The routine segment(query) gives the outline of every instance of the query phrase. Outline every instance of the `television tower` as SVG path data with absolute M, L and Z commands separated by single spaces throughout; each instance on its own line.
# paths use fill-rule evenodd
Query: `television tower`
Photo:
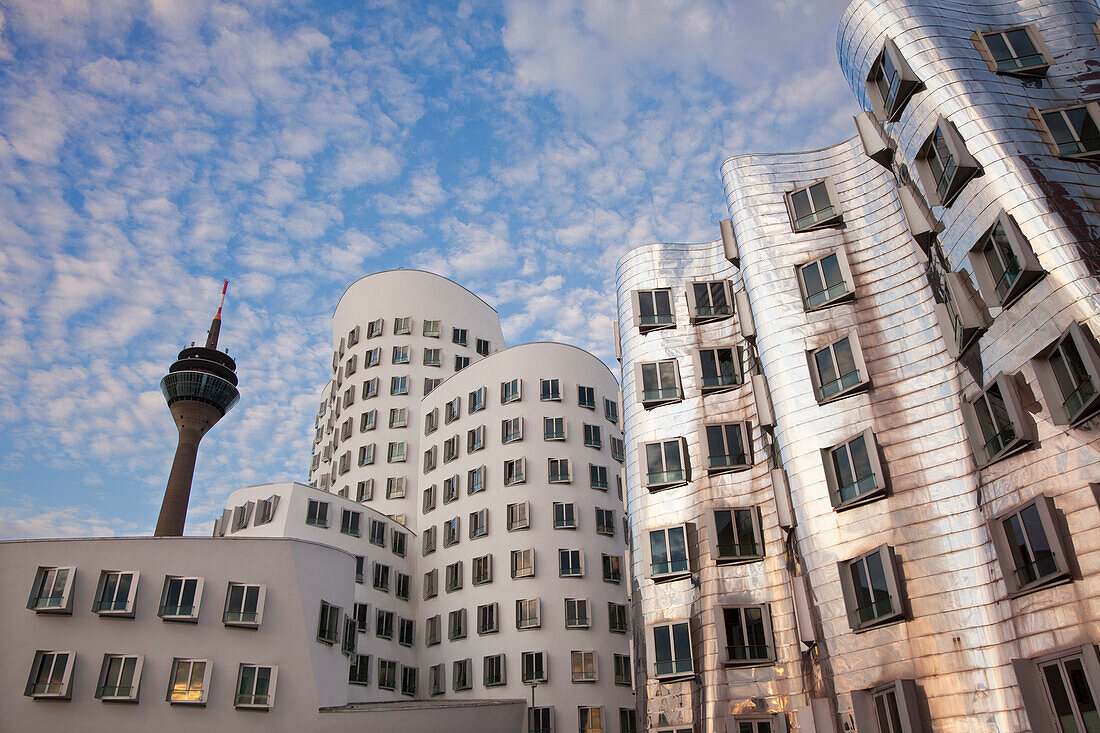
M 183 348 L 160 385 L 178 430 L 178 443 L 155 531 L 154 536 L 182 536 L 198 449 L 201 439 L 239 400 L 234 360 L 225 353 L 216 349 L 221 325 L 221 313 L 228 284 L 225 280 L 217 313 L 212 321 L 205 347 Z

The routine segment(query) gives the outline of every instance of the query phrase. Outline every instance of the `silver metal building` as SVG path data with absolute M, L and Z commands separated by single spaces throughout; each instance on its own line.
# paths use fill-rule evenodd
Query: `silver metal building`
M 855 0 L 843 14 L 838 39 L 840 63 L 865 112 L 855 120 L 856 137 L 822 151 L 730 157 L 721 167 L 730 215 L 713 243 L 649 245 L 628 253 L 618 265 L 618 298 L 632 545 L 635 663 L 643 725 L 650 731 L 850 731 L 886 733 L 921 731 L 1071 732 L 1100 730 L 1100 517 L 1095 419 L 1100 400 L 1097 233 L 1100 229 L 1100 122 L 1096 4 L 1085 0 L 937 3 L 909 0 Z

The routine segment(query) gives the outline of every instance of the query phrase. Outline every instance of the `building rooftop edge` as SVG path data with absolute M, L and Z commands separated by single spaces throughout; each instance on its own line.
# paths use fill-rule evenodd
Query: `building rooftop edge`
M 591 358 L 608 372 L 617 385 L 618 380 L 612 371 L 600 358 L 583 348 L 567 343 L 552 341 L 532 341 L 514 345 L 493 353 L 476 362 L 472 363 L 461 371 L 453 373 L 441 381 L 433 391 L 440 388 L 456 377 L 485 364 L 498 355 L 531 346 L 546 345 L 574 349 Z M 420 399 L 421 404 L 428 397 L 426 396 Z
M 636 245 L 625 252 L 616 263 L 616 277 L 618 278 L 619 271 L 623 265 L 627 260 L 645 250 L 669 247 L 713 247 L 721 243 L 721 238 L 702 242 L 653 242 Z
M 429 271 L 416 268 L 393 268 L 363 275 L 347 286 L 341 295 L 336 304 L 330 317 L 334 318 L 337 310 L 339 310 L 340 304 L 349 291 L 362 281 L 377 276 L 398 273 L 413 273 L 429 275 L 446 281 L 452 284 L 471 295 L 481 302 L 495 314 L 499 315 L 496 309 L 492 306 L 480 296 L 459 283 L 445 276 Z
M 721 163 L 719 167 L 720 171 L 726 167 L 726 165 L 732 161 L 757 157 L 774 157 L 799 156 L 808 155 L 838 148 L 844 145 L 849 144 L 858 139 L 858 135 L 851 136 L 835 143 L 818 148 L 796 151 L 769 152 L 765 151 L 739 153 L 728 156 Z M 863 0 L 853 0 L 860 3 Z

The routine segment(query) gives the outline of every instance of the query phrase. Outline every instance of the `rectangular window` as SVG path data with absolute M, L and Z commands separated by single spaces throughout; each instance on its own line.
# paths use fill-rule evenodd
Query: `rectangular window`
M 470 669 L 471 659 L 464 659 L 453 662 L 452 671 L 453 669 L 453 689 L 456 691 L 467 690 L 471 688 L 472 681 L 470 677 Z
M 595 388 L 583 386 L 578 386 L 578 405 L 581 407 L 594 410 L 596 409 L 596 399 L 594 389 Z
M 392 640 L 393 636 L 393 629 L 394 613 L 378 609 L 376 612 L 376 618 L 375 629 L 376 637 L 388 640 Z
M 578 707 L 578 724 L 580 733 L 605 733 L 605 728 L 603 724 L 603 707 Z
M 307 511 L 306 524 L 322 528 L 327 528 L 328 524 L 328 515 L 329 503 L 312 500 L 308 500 Z
M 604 582 L 614 583 L 618 583 L 622 581 L 621 561 L 621 557 L 617 555 L 602 554 L 602 560 L 603 578 Z
M 423 335 L 426 337 L 439 338 L 441 334 L 441 322 L 438 320 L 425 320 L 423 323 Z
M 396 684 L 397 663 L 393 661 L 387 660 L 379 659 L 378 680 L 378 688 L 384 690 L 392 691 L 396 690 Z
M 589 610 L 587 599 L 567 599 L 565 601 L 565 628 L 570 629 L 586 629 L 590 627 Z
M 442 379 L 424 378 L 423 395 L 426 396 L 432 392 L 437 387 L 442 383 Z
M 836 225 L 842 221 L 841 213 L 837 205 L 838 197 L 831 180 L 827 178 L 807 186 L 786 193 L 786 201 L 793 232 L 805 232 Z
M 581 682 L 594 682 L 598 681 L 597 658 L 596 651 L 571 651 L 571 672 L 572 682 L 576 683 Z
M 722 617 L 722 640 L 725 646 L 723 660 L 726 665 L 751 665 L 771 662 L 775 658 L 771 630 L 770 617 L 767 606 L 761 605 L 724 607 L 721 609 Z
M 984 390 L 963 403 L 963 414 L 977 461 L 982 466 L 994 463 L 1027 447 L 1035 441 L 1035 429 L 1034 422 L 1024 409 L 1014 383 L 1016 378 L 1002 373 L 997 375 Z
M 349 672 L 349 683 L 353 685 L 366 686 L 370 685 L 370 677 L 371 655 L 367 654 L 357 654 L 352 657 Z
M 883 496 L 885 492 L 885 483 L 873 431 L 869 429 L 837 446 L 823 449 L 822 454 L 832 505 L 838 509 L 849 508 Z
M 377 410 L 371 410 L 361 414 L 360 427 L 360 432 L 367 432 L 376 428 L 377 414 Z
M 541 651 L 522 652 L 522 682 L 525 684 L 533 682 L 546 682 L 547 678 L 546 669 L 547 669 L 546 658 L 546 653 Z
M 839 571 L 850 627 L 856 631 L 903 618 L 903 611 L 893 549 L 885 544 L 868 553 L 839 564 Z
M 139 574 L 132 571 L 108 571 L 104 570 L 101 574 L 95 598 L 95 602 L 92 611 L 100 615 L 133 616 L 134 600 Z M 56 584 L 56 574 L 53 582 Z
M 411 580 L 409 575 L 399 572 L 395 572 L 395 586 L 394 593 L 396 597 L 402 600 L 408 600 L 410 596 L 410 590 Z
M 471 512 L 469 516 L 469 534 L 471 539 L 481 537 L 488 534 L 488 509 L 482 509 L 475 512 Z
M 625 456 L 625 452 L 624 444 L 622 439 L 613 435 L 610 439 L 610 451 L 612 458 L 620 463 L 623 463 Z
M 641 333 L 664 328 L 670 328 L 675 326 L 675 317 L 672 305 L 672 289 L 639 290 L 634 293 L 634 311 L 636 322 Z
M 369 623 L 371 612 L 371 608 L 369 603 L 355 603 L 353 607 L 353 613 L 356 623 L 356 631 L 363 634 L 369 630 Z
M 35 652 L 30 673 L 24 694 L 28 697 L 70 699 L 71 678 L 76 654 L 70 651 L 39 650 Z
M 1100 108 L 1094 101 L 1083 105 L 1043 111 L 1041 117 L 1059 155 L 1066 158 L 1089 159 L 1100 155 Z
M 595 490 L 604 491 L 608 489 L 607 467 L 590 464 L 590 487 Z
M 733 307 L 728 282 L 723 280 L 712 282 L 694 282 L 688 287 L 689 320 L 693 323 L 703 323 L 727 318 L 733 315 Z
M 387 478 L 387 490 L 386 499 L 398 499 L 406 497 L 406 477 L 391 477 Z
M 487 401 L 487 387 L 481 387 L 476 390 L 469 393 L 468 400 L 468 413 L 473 414 L 486 408 Z
M 565 431 L 564 418 L 558 417 L 554 418 L 548 417 L 544 417 L 544 440 L 551 441 L 565 440 Z
M 457 355 L 455 357 L 455 366 L 454 368 L 456 372 L 460 371 L 464 369 L 469 366 L 470 362 L 470 357 Z
M 434 696 L 439 695 L 444 693 L 446 689 L 444 664 L 440 663 L 429 668 L 429 678 L 430 694 Z
M 687 621 L 653 626 L 653 654 L 654 676 L 658 679 L 663 679 L 694 675 L 689 625 Z
M 764 555 L 764 549 L 759 512 L 756 508 L 716 509 L 713 514 L 715 547 L 714 558 L 717 562 L 742 562 L 758 559 Z
M 356 555 L 355 558 L 355 568 L 354 581 L 360 584 L 364 582 L 364 570 L 366 561 L 364 556 Z
M 487 687 L 505 685 L 505 655 L 500 654 L 483 657 L 483 664 L 484 671 L 483 680 L 483 684 Z
M 613 537 L 615 533 L 615 527 L 614 514 L 613 510 L 603 509 L 598 507 L 595 509 L 596 519 L 596 533 Z
M 688 482 L 687 462 L 684 458 L 686 453 L 684 441 L 678 437 L 677 439 L 648 443 L 643 444 L 643 452 L 646 462 L 646 487 L 651 490 L 679 485 Z
M 548 479 L 549 483 L 568 483 L 571 481 L 570 474 L 569 459 L 560 459 L 550 458 L 548 461 Z
M 901 679 L 867 690 L 851 690 L 853 714 L 861 730 L 889 733 L 917 733 L 924 729 L 919 711 L 920 706 L 914 681 L 910 679 Z
M 407 442 L 402 441 L 398 442 L 390 442 L 388 448 L 388 455 L 387 459 L 389 463 L 397 463 L 406 461 L 407 453 Z
M 265 666 L 242 663 L 239 667 L 234 707 L 239 708 L 269 709 L 273 706 L 278 668 L 274 666 Z
M 540 383 L 541 388 L 540 397 L 541 401 L 561 401 L 561 387 L 559 379 L 542 379 Z
M 408 395 L 408 376 L 396 376 L 391 378 L 391 395 Z
M 478 354 L 484 356 L 489 356 L 492 344 L 487 340 L 479 338 L 475 342 L 475 349 Z
M 879 120 L 886 122 L 896 122 L 909 99 L 922 84 L 913 72 L 893 41 L 887 37 L 882 51 L 872 64 L 866 80 L 866 88 L 871 105 Z
M 522 417 L 516 417 L 509 419 L 502 420 L 502 443 L 505 444 L 518 441 L 522 439 L 522 427 L 523 421 Z
M 617 424 L 618 422 L 618 403 L 611 399 L 605 398 L 604 401 L 604 407 L 605 417 L 609 422 Z
M 458 499 L 460 491 L 459 480 L 459 476 L 455 475 L 444 480 L 443 487 L 443 503 L 448 504 Z
M 423 549 L 422 554 L 426 556 L 432 553 L 436 550 L 436 527 L 432 526 L 425 529 L 423 533 Z
M 449 612 L 448 617 L 448 639 L 451 640 L 463 639 L 467 637 L 466 624 L 466 609 L 460 609 Z
M 369 526 L 369 532 L 368 541 L 372 544 L 381 547 L 385 547 L 386 533 L 386 526 L 383 521 L 371 519 Z
M 598 425 L 583 424 L 584 446 L 600 449 L 602 446 L 602 440 L 600 428 Z
M 553 707 L 528 707 L 528 733 L 553 733 Z
M 467 492 L 469 496 L 485 490 L 485 476 L 486 466 L 482 466 L 468 471 L 467 484 Z M 457 485 L 457 476 L 456 478 L 456 487 Z
M 424 574 L 424 599 L 434 598 L 438 593 L 438 584 L 437 580 L 438 576 L 438 571 L 434 569 Z
M 395 318 L 394 327 L 394 335 L 406 335 L 411 334 L 412 320 L 410 317 L 400 317 Z
M 932 133 L 916 154 L 914 163 L 930 203 L 934 205 L 949 206 L 960 193 L 967 182 L 980 172 L 980 167 L 968 151 L 954 124 L 941 116 Z
M 498 604 L 494 602 L 487 604 L 481 605 L 477 607 L 477 612 L 478 634 L 482 635 L 499 632 L 498 619 Z
M 1016 28 L 981 33 L 981 39 L 993 62 L 992 67 L 996 72 L 1009 75 L 1034 76 L 1043 76 L 1050 65 L 1032 35 L 1032 29 L 1027 27 Z
M 423 352 L 423 364 L 426 366 L 431 366 L 440 367 L 442 362 L 442 356 L 440 348 L 426 348 Z
M 641 362 L 638 367 L 639 380 L 642 389 L 641 400 L 644 407 L 648 408 L 682 400 L 683 396 L 677 362 L 674 358 L 655 362 Z
M 364 363 L 364 367 L 367 368 L 379 365 L 381 356 L 381 347 L 376 347 L 365 352 Z
M 808 353 L 811 370 L 811 376 L 818 404 L 823 404 L 847 395 L 867 386 L 868 380 L 859 345 L 852 333 L 826 346 Z
M 393 348 L 391 362 L 393 364 L 407 364 L 410 360 L 410 352 L 408 346 L 394 346 Z
M 454 563 L 447 565 L 445 571 L 445 576 L 446 583 L 445 588 L 446 592 L 451 592 L 459 590 L 463 587 L 463 573 L 462 560 Z
M 713 474 L 723 473 L 750 468 L 753 462 L 749 423 L 740 422 L 715 425 L 706 425 L 703 430 L 708 452 L 708 473 Z
M 362 466 L 374 464 L 375 460 L 375 444 L 373 443 L 364 446 L 360 446 L 358 453 L 358 465 Z
M 407 534 L 394 528 L 391 535 L 391 546 L 393 554 L 400 557 L 406 557 L 407 538 Z
M 514 579 L 534 576 L 534 549 L 511 550 L 511 577 Z
M 423 472 L 427 473 L 435 469 L 437 464 L 437 446 L 432 446 L 423 453 Z
M 426 646 L 432 646 L 440 644 L 440 634 L 441 618 L 439 614 L 429 617 L 426 621 L 426 630 L 425 632 Z
M 480 426 L 476 428 L 469 430 L 467 436 L 467 452 L 472 453 L 484 449 L 485 445 L 485 426 Z
M 1055 424 L 1075 426 L 1090 418 L 1100 407 L 1100 349 L 1090 329 L 1074 321 L 1054 342 L 1039 353 L 1032 360 L 1043 396 Z
M 373 576 L 372 587 L 383 592 L 389 593 L 390 587 L 390 567 L 381 563 L 373 562 Z
M 190 578 L 169 576 L 165 579 L 158 616 L 166 620 L 197 621 L 202 592 L 203 582 L 201 578 Z
M 582 577 L 584 573 L 583 562 L 583 554 L 581 550 L 577 549 L 559 549 L 559 575 L 562 577 Z
M 407 408 L 393 408 L 390 410 L 389 423 L 389 428 L 402 428 L 408 426 L 408 413 Z
M 521 400 L 521 380 L 514 379 L 509 381 L 501 383 L 501 405 Z
M 655 579 L 665 579 L 690 573 L 690 566 L 687 550 L 686 531 L 683 525 L 649 531 L 649 545 L 651 562 L 650 567 L 651 576 Z
M 613 633 L 627 633 L 628 629 L 628 623 L 627 608 L 625 605 L 608 602 L 609 620 L 609 631 Z
M 1035 256 L 1030 243 L 1020 229 L 1014 218 L 1002 211 L 994 223 L 982 236 L 968 254 L 983 300 L 990 305 L 998 305 L 1007 308 L 1044 276 L 1045 272 Z
M 464 346 L 468 346 L 468 340 L 467 329 L 452 328 L 452 342 L 458 345 Z
M 95 697 L 102 700 L 123 701 L 137 701 L 140 680 L 143 663 L 143 655 L 133 655 L 105 654 L 96 688 Z
M 340 532 L 343 534 L 359 537 L 360 535 L 361 512 L 344 509 L 341 512 L 341 525 Z
M 575 504 L 571 503 L 554 502 L 553 506 L 554 518 L 554 529 L 577 529 Z
M 849 266 L 845 251 L 841 249 L 813 261 L 798 268 L 799 282 L 805 310 L 812 311 L 841 302 L 850 300 L 854 292 L 854 281 Z
M 460 540 L 460 521 L 459 517 L 455 517 L 445 522 L 443 531 L 444 537 L 443 543 L 444 547 L 448 547 L 458 543 Z
M 209 688 L 209 677 L 212 665 L 207 660 L 174 658 L 173 662 L 167 699 L 171 704 L 194 704 L 205 705 Z
M 358 482 L 357 487 L 356 501 L 359 502 L 369 501 L 373 499 L 374 483 L 374 479 L 368 479 L 363 481 Z
M 520 484 L 525 482 L 525 458 L 511 459 L 504 462 L 504 480 L 503 482 L 505 486 Z
M 540 606 L 539 599 L 522 599 L 516 601 L 516 628 L 520 630 L 536 628 L 540 628 Z
M 618 654 L 614 654 L 615 680 L 615 685 L 628 686 L 632 686 L 632 673 L 629 655 Z
M 230 582 L 227 589 L 225 605 L 223 612 L 223 624 L 229 626 L 258 627 L 261 621 L 266 592 L 266 586 Z
M 456 397 L 447 403 L 446 404 L 444 410 L 444 424 L 449 424 L 457 420 L 461 417 L 461 406 L 460 397 Z
M 519 503 L 512 503 L 507 506 L 507 531 L 514 531 L 530 528 L 529 509 L 529 502 L 524 501 Z
M 1057 527 L 1055 506 L 1050 498 L 1040 494 L 1036 499 L 1000 515 L 990 522 L 990 531 L 1009 595 L 1015 596 L 1071 577 L 1066 548 Z

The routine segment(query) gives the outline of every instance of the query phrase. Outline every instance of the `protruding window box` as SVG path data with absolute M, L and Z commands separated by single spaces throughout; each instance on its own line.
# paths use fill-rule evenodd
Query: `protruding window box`
M 737 564 L 757 561 L 766 555 L 759 508 L 753 507 L 726 508 L 716 509 L 708 513 L 707 518 L 712 550 L 711 557 L 717 564 Z
M 916 684 L 910 679 L 900 679 L 869 689 L 851 691 L 853 714 L 860 730 L 877 731 L 884 733 L 918 733 L 925 729 L 922 725 Z M 891 721 L 889 731 L 884 731 L 879 722 L 883 720 Z
M 692 324 L 699 324 L 722 320 L 732 317 L 734 313 L 733 303 L 728 280 L 706 282 L 694 282 L 687 288 L 687 295 L 689 314 L 689 319 Z
M 844 600 L 851 629 L 857 632 L 897 621 L 904 620 L 904 614 L 897 563 L 893 548 L 887 545 L 883 545 L 871 551 L 850 560 L 838 563 L 838 567 Z
M 27 608 L 37 613 L 72 614 L 73 590 L 77 569 L 73 567 L 58 567 L 40 566 L 37 570 L 27 604 Z
M 707 460 L 706 467 L 709 475 L 746 470 L 753 466 L 753 448 L 751 440 L 751 424 L 747 422 L 739 422 L 702 426 L 700 430 L 700 444 L 707 447 Z
M 871 105 L 878 119 L 885 122 L 894 122 L 898 120 L 908 101 L 923 85 L 891 39 L 887 38 L 879 55 L 872 64 L 865 83 Z
M 107 702 L 137 702 L 144 656 L 140 655 L 112 654 L 107 653 L 104 657 L 96 687 L 95 698 Z
M 968 255 L 983 299 L 988 304 L 1008 308 L 1047 274 L 1035 256 L 1032 248 L 1013 217 L 1002 211 L 994 223 L 979 239 Z
M 830 177 L 786 193 L 785 198 L 793 232 L 798 233 L 839 226 L 843 223 L 842 213 L 838 203 L 839 197 Z
M 1058 425 L 1076 427 L 1094 416 L 1100 408 L 1100 346 L 1089 329 L 1074 321 L 1057 340 L 1034 357 L 1032 361 L 1043 397 L 1053 422 Z
M 718 610 L 716 625 L 719 636 L 720 659 L 726 667 L 760 666 L 773 664 L 776 657 L 768 605 L 731 605 L 722 604 Z
M 664 682 L 687 679 L 695 676 L 692 654 L 692 641 L 689 623 L 685 620 L 654 625 L 649 635 L 653 643 L 650 666 L 651 677 Z
M 1100 158 L 1100 105 L 1096 102 L 1089 102 L 1085 104 L 1045 110 L 1032 110 L 1041 123 L 1040 130 L 1054 154 L 1060 157 L 1073 160 L 1095 160 Z
M 969 152 L 955 125 L 941 116 L 932 132 L 915 156 L 914 163 L 929 201 L 934 204 L 946 207 L 951 205 L 969 181 L 982 173 L 982 168 Z
M 739 347 L 719 347 L 715 348 L 704 348 L 693 351 L 693 358 L 696 377 L 701 393 L 705 395 L 728 391 L 740 387 L 743 382 L 741 351 Z
M 966 351 L 987 329 L 993 322 L 965 270 L 961 272 L 947 272 L 943 280 L 943 302 L 935 304 L 935 312 L 950 355 L 956 358 Z
M 71 689 L 72 675 L 76 660 L 76 652 L 69 650 L 62 651 L 52 650 L 37 650 L 35 654 L 25 689 L 24 695 L 36 699 L 54 699 L 67 700 L 71 699 Z
M 990 532 L 1009 596 L 1013 597 L 1026 594 L 1047 586 L 1071 580 L 1069 556 L 1061 527 L 1062 523 L 1052 499 L 1045 495 L 1040 495 L 1031 501 L 1000 514 L 989 522 Z
M 92 611 L 100 616 L 109 617 L 113 616 L 130 618 L 134 618 L 134 602 L 140 573 L 136 571 L 115 571 L 105 570 L 101 573 L 95 596 Z
M 983 391 L 964 401 L 963 416 L 978 464 L 983 467 L 999 461 L 1028 447 L 1037 441 L 1035 423 L 1024 408 L 1016 384 L 1018 377 L 1002 373 L 994 377 Z
M 1062 650 L 1036 658 L 1011 660 L 1031 730 L 1064 733 L 1068 731 L 1087 731 L 1096 719 L 1097 708 L 1100 703 L 1100 657 L 1096 644 L 1090 641 L 1084 645 Z
M 816 399 L 819 404 L 826 404 L 869 388 L 870 382 L 857 335 L 851 330 L 848 334 L 820 348 L 807 352 L 810 374 Z
M 649 530 L 647 540 L 643 546 L 643 551 L 650 578 L 655 582 L 665 582 L 691 576 L 692 570 L 688 550 L 688 525 L 677 525 L 673 526 Z
M 855 124 L 865 153 L 869 158 L 889 169 L 894 156 L 894 146 L 886 134 L 880 122 L 876 120 L 871 112 L 864 112 L 854 118 Z
M 690 467 L 686 442 L 682 437 L 667 440 L 641 443 L 639 453 L 645 463 L 643 464 L 646 488 L 651 491 L 684 485 L 690 481 Z
M 943 226 L 933 215 L 927 203 L 923 197 L 912 183 L 899 186 L 897 192 L 903 215 L 912 237 L 920 245 L 919 255 L 924 262 L 928 261 L 932 244 L 939 232 L 943 230 Z
M 239 668 L 237 683 L 237 690 L 234 700 L 235 709 L 259 710 L 264 711 L 269 710 L 273 707 L 274 703 L 278 673 L 278 667 L 274 665 L 259 665 L 242 663 Z
M 798 267 L 798 281 L 805 310 L 811 312 L 854 299 L 855 288 L 854 281 L 845 250 L 841 248 L 820 258 Z
M 826 448 L 821 451 L 831 503 L 836 510 L 840 511 L 864 504 L 884 497 L 886 493 L 885 479 L 873 430 L 869 428 L 838 445 Z
M 675 327 L 676 323 L 673 308 L 672 291 L 668 288 L 634 291 L 632 295 L 632 304 L 634 312 L 634 320 L 640 333 L 646 333 L 650 331 Z
M 175 621 L 193 623 L 198 622 L 203 586 L 203 578 L 167 576 L 165 580 L 158 611 L 158 615 L 165 621 Z
M 258 628 L 262 620 L 264 606 L 266 598 L 266 585 L 247 584 L 230 582 L 227 589 L 225 607 L 223 611 L 223 625 L 228 626 L 250 628 Z

